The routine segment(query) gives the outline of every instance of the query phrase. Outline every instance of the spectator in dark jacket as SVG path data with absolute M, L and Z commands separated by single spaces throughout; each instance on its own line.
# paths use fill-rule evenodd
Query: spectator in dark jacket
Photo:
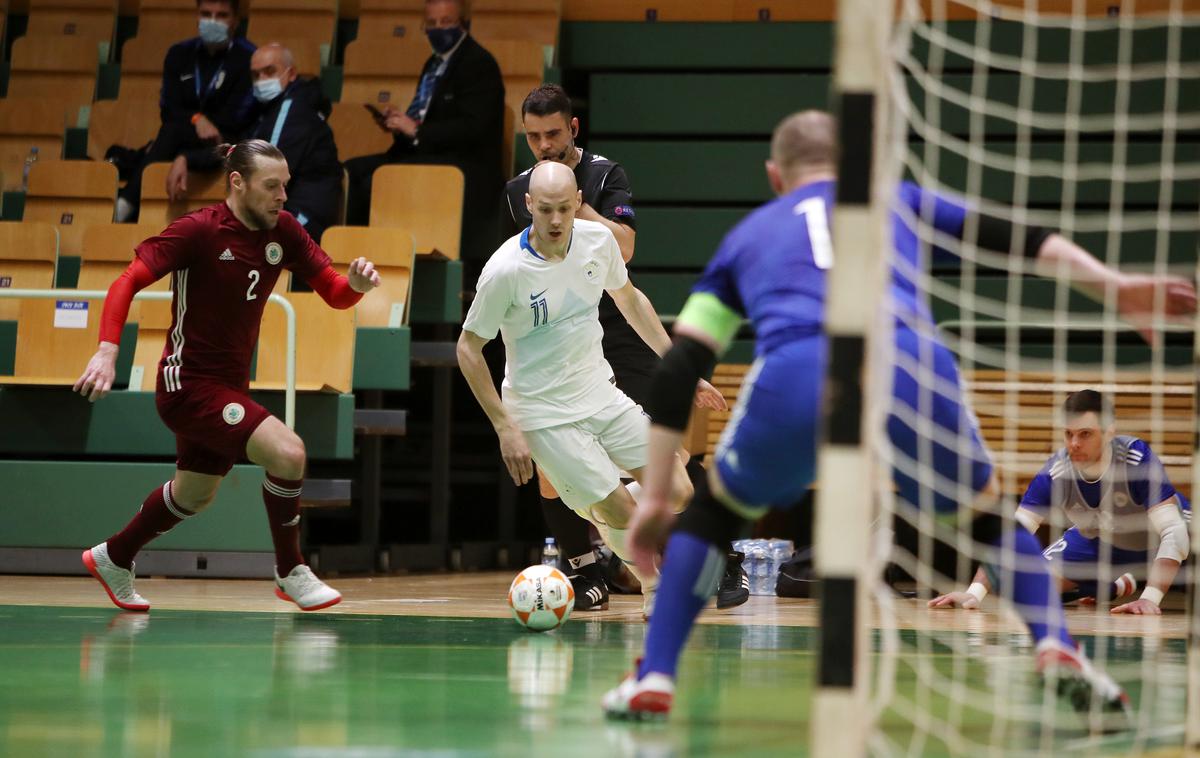
M 197 0 L 199 36 L 174 44 L 165 55 L 160 96 L 161 126 L 142 163 L 142 169 L 150 163 L 170 161 L 185 150 L 214 145 L 242 134 L 252 121 L 254 100 L 251 93 L 250 60 L 255 48 L 247 39 L 232 36 L 239 23 L 238 0 Z M 140 196 L 141 170 L 136 170 L 118 196 L 117 217 L 120 222 L 135 218 Z
M 464 173 L 463 258 L 485 259 L 494 249 L 497 199 L 504 180 L 501 163 L 504 110 L 504 85 L 496 59 L 467 33 L 468 20 L 464 0 L 425 0 L 425 28 L 433 53 L 423 68 L 417 92 L 407 109 L 386 108 L 380 126 L 393 135 L 394 144 L 387 153 L 360 157 L 345 162 L 351 185 L 347 208 L 347 224 L 368 224 L 372 175 L 379 166 L 395 163 L 437 163 L 457 165 Z
M 298 79 L 292 53 L 282 45 L 271 43 L 257 49 L 250 62 L 254 98 L 259 102 L 258 118 L 245 133 L 234 135 L 230 141 L 245 139 L 262 139 L 278 147 L 286 157 L 291 177 L 286 189 L 288 198 L 284 207 L 296 217 L 318 243 L 324 230 L 336 222 L 342 187 L 342 170 L 332 132 L 326 121 L 331 108 L 329 101 L 322 93 L 319 79 Z M 187 171 L 215 169 L 221 162 L 209 145 L 184 151 L 176 158 L 167 179 L 167 193 L 173 200 L 186 194 Z

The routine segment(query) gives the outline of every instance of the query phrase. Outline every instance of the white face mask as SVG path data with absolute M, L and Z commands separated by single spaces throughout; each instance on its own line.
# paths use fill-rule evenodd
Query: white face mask
M 199 19 L 199 35 L 204 43 L 210 45 L 215 45 L 224 43 L 229 40 L 229 27 L 227 23 L 216 19 L 204 18 Z
M 283 86 L 280 80 L 275 78 L 268 79 L 260 79 L 253 84 L 254 96 L 260 103 L 266 103 L 270 102 L 283 93 Z

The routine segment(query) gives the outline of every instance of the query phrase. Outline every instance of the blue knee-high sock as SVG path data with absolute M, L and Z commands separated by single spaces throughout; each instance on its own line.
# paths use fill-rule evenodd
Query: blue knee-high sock
M 998 582 L 1006 577 L 1005 571 L 997 567 L 990 567 L 994 586 L 1007 598 L 1013 602 L 1017 611 L 1027 625 L 1036 645 L 1048 636 L 1053 636 L 1068 646 L 1075 647 L 1075 642 L 1067 631 L 1066 622 L 1060 595 L 1047 563 L 1042 557 L 1042 550 L 1035 536 L 1022 528 L 1018 527 L 1012 531 L 1012 545 L 1017 557 L 1015 568 L 1011 574 L 1012 588 L 1001 587 Z
M 649 624 L 645 647 L 645 654 L 638 672 L 639 678 L 651 672 L 675 676 L 678 660 L 697 615 L 716 590 L 725 566 L 726 550 L 691 534 L 677 532 L 670 537 L 666 550 L 653 612 Z

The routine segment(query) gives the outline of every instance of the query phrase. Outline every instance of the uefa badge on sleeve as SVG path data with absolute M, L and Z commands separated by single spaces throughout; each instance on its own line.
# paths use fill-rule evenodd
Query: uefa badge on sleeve
M 265 252 L 265 257 L 267 262 L 272 265 L 278 265 L 282 259 L 283 253 L 281 245 L 276 242 L 271 242 L 266 245 Z
M 224 408 L 222 412 L 222 416 L 225 422 L 232 426 L 236 426 L 243 419 L 245 414 L 243 405 L 237 403 L 229 403 Z

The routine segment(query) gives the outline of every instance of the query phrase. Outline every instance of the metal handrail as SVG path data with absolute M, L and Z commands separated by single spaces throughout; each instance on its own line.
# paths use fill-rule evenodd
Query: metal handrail
M 296 354 L 296 319 L 294 307 L 287 299 L 278 294 L 272 293 L 268 299 L 283 308 L 286 316 L 286 352 L 285 399 L 285 423 L 290 429 L 294 429 L 295 414 Z M 0 298 L 24 299 L 104 300 L 108 293 L 102 290 L 44 289 L 0 289 Z M 134 299 L 143 300 L 170 300 L 174 293 L 159 291 L 144 291 L 136 294 Z

